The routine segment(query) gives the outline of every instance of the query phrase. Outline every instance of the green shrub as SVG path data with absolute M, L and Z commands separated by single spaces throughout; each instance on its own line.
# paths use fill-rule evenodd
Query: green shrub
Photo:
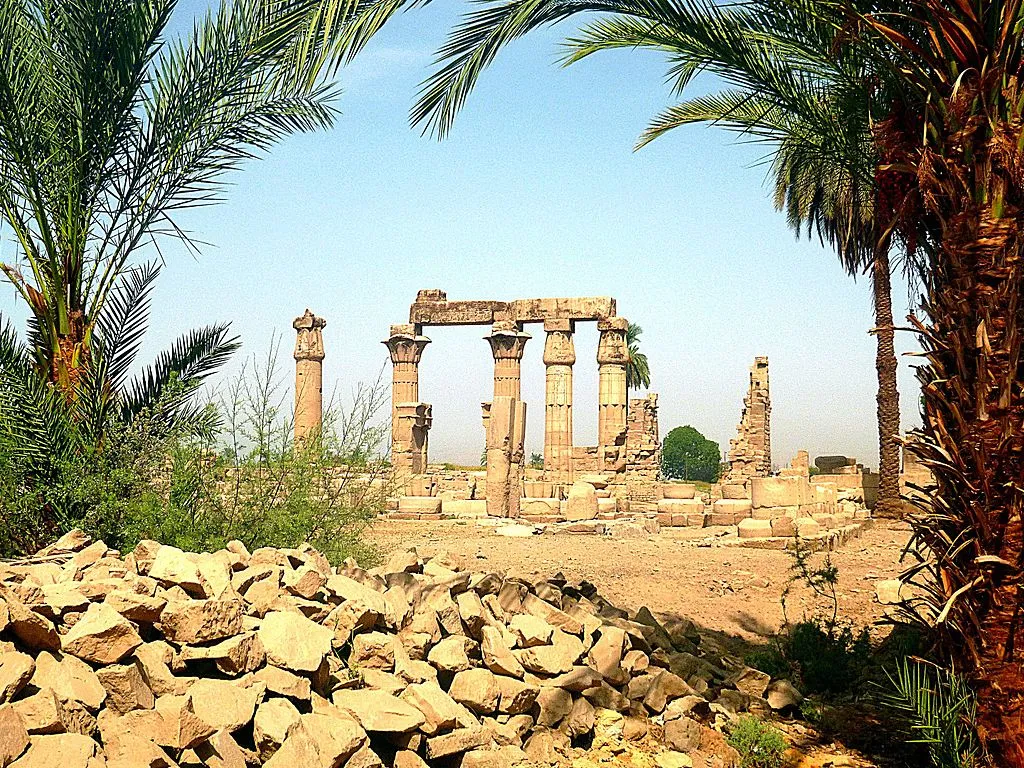
M 788 745 L 781 733 L 773 727 L 751 716 L 744 716 L 737 721 L 727 736 L 727 741 L 741 756 L 741 768 L 780 768 L 783 764 L 783 755 Z
M 787 658 L 798 666 L 805 690 L 812 693 L 842 693 L 850 691 L 860 680 L 870 660 L 871 650 L 870 637 L 866 629 L 856 632 L 851 624 L 834 623 L 818 620 L 804 620 L 792 626 L 785 640 Z
M 776 645 L 771 644 L 750 652 L 744 656 L 744 663 L 748 666 L 761 671 L 769 675 L 774 679 L 787 677 L 791 674 L 792 668 L 783 651 Z

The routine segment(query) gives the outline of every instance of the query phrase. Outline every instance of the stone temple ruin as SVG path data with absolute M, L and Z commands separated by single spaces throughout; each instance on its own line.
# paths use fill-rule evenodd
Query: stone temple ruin
M 517 518 L 523 515 L 557 519 L 575 481 L 588 477 L 606 492 L 602 498 L 638 502 L 657 505 L 660 461 L 656 395 L 634 401 L 632 409 L 627 408 L 626 369 L 628 354 L 626 343 L 627 320 L 616 315 L 616 301 L 607 297 L 532 299 L 509 301 L 449 301 L 442 290 L 422 290 L 410 308 L 409 323 L 392 326 L 386 344 L 393 365 L 392 464 L 404 483 L 407 495 L 399 500 L 398 515 L 441 515 L 439 490 L 454 494 L 456 489 L 440 487 L 459 480 L 431 473 L 428 458 L 428 439 L 432 416 L 431 405 L 419 400 L 418 364 L 430 339 L 422 333 L 429 326 L 478 325 L 489 327 L 486 337 L 494 361 L 493 398 L 481 405 L 487 458 L 485 483 L 466 481 L 464 498 L 454 500 L 477 503 L 470 508 L 494 518 Z M 597 355 L 599 377 L 598 446 L 573 445 L 573 368 L 576 363 L 574 332 L 578 322 L 596 322 L 600 333 Z M 528 476 L 525 465 L 526 404 L 521 397 L 521 363 L 527 342 L 533 337 L 523 329 L 528 324 L 544 325 L 545 402 L 544 465 L 539 477 Z
M 752 366 L 738 430 L 728 452 L 728 468 L 720 482 L 701 495 L 693 484 L 662 479 L 657 394 L 626 401 L 627 321 L 618 315 L 613 297 L 526 299 L 510 301 L 449 301 L 442 290 L 420 290 L 410 309 L 408 323 L 391 326 L 386 345 L 392 364 L 391 459 L 396 494 L 387 513 L 393 519 L 428 520 L 476 518 L 481 522 L 517 522 L 529 532 L 647 535 L 663 528 L 731 526 L 737 539 L 772 539 L 784 546 L 795 533 L 831 544 L 857 532 L 871 513 L 878 477 L 847 457 L 819 457 L 812 475 L 808 454 L 802 450 L 789 466 L 774 474 L 771 450 L 771 406 L 768 357 L 756 357 Z M 430 341 L 423 329 L 459 325 L 482 325 L 494 363 L 492 400 L 481 404 L 487 468 L 476 471 L 429 464 L 429 435 L 433 417 L 431 404 L 419 400 L 419 364 Z M 298 445 L 321 426 L 324 320 L 307 311 L 294 321 L 296 373 L 295 440 Z M 573 440 L 573 370 L 577 361 L 574 344 L 576 323 L 595 322 L 598 328 L 598 445 L 576 446 Z M 521 397 L 521 365 L 531 324 L 543 325 L 545 381 L 543 469 L 526 467 L 526 404 Z

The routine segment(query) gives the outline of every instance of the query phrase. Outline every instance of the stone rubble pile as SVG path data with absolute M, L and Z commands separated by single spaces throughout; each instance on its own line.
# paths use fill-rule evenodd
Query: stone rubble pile
M 642 751 L 649 766 L 728 766 L 739 763 L 720 730 L 742 710 L 765 713 L 797 707 L 800 696 L 786 681 L 775 681 L 721 653 L 684 618 L 661 623 L 645 608 L 632 615 L 602 599 L 591 584 L 463 570 L 447 555 L 424 560 L 413 551 L 398 553 L 383 567 L 365 570 L 350 560 L 335 569 L 313 548 L 248 550 L 236 541 L 219 552 L 194 554 L 146 540 L 125 556 L 75 530 L 27 561 L 0 563 L 0 768 L 166 768 L 170 766 L 416 768 L 429 764 L 480 768 L 571 763 L 586 754 Z

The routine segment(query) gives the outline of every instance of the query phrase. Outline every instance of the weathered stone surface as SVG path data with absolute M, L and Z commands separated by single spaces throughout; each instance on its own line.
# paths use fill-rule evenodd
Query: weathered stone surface
M 509 623 L 509 628 L 517 636 L 520 647 L 526 648 L 550 643 L 554 627 L 542 618 L 527 614 L 515 614 Z
M 408 702 L 382 691 L 374 690 L 342 690 L 333 692 L 332 699 L 335 706 L 352 714 L 367 732 L 403 733 L 416 730 L 425 723 L 425 716 Z
M 92 761 L 98 750 L 98 745 L 88 736 L 76 734 L 55 734 L 53 735 L 33 736 L 27 752 L 12 764 L 16 768 L 53 768 L 57 766 L 64 768 L 90 768 L 94 765 Z
M 588 482 L 578 481 L 572 484 L 567 500 L 563 506 L 564 516 L 567 521 L 575 521 L 592 520 L 596 518 L 598 513 L 598 505 L 596 491 L 593 485 Z
M 258 683 L 244 688 L 234 682 L 210 679 L 200 679 L 190 687 L 187 695 L 196 716 L 217 730 L 236 731 L 245 726 L 252 720 L 258 703 L 262 700 L 265 688 Z
M 463 671 L 455 675 L 449 689 L 449 693 L 453 699 L 480 714 L 492 714 L 497 708 L 501 692 L 495 674 L 486 669 L 475 668 Z
M 137 709 L 152 709 L 155 703 L 155 698 L 153 692 L 143 677 L 141 667 L 137 662 L 123 665 L 112 665 L 98 669 L 97 678 L 107 695 L 106 708 L 119 715 Z
M 481 652 L 484 664 L 492 672 L 498 675 L 504 675 L 519 678 L 524 677 L 525 671 L 522 665 L 506 644 L 502 633 L 494 626 L 484 626 L 481 631 Z
M 431 735 L 457 727 L 473 725 L 477 722 L 473 714 L 464 706 L 458 703 L 435 682 L 427 682 L 408 686 L 401 695 L 401 699 L 423 714 L 425 721 L 421 728 L 424 733 Z
M 328 629 L 296 613 L 274 611 L 264 616 L 258 631 L 259 638 L 265 650 L 268 662 L 276 666 L 295 671 L 313 672 L 319 669 L 331 647 L 333 633 Z
M 292 724 L 282 745 L 264 765 L 274 768 L 294 768 L 298 766 L 305 768 L 340 768 L 365 742 L 366 734 L 353 718 L 340 718 L 334 715 L 311 713 L 301 716 L 298 722 Z
M 769 684 L 764 695 L 772 709 L 778 711 L 784 711 L 793 708 L 799 707 L 803 700 L 803 695 L 789 682 L 785 680 L 776 680 Z
M 469 669 L 472 665 L 466 650 L 466 638 L 461 635 L 453 635 L 443 639 L 434 645 L 427 657 L 428 661 L 439 670 L 452 674 Z M 491 628 L 485 626 L 485 630 Z
M 117 612 L 104 604 L 92 604 L 82 617 L 63 637 L 61 642 L 62 650 L 66 653 L 96 664 L 115 664 L 142 644 L 142 640 L 135 628 Z
M 503 676 L 496 676 L 496 680 L 500 693 L 498 711 L 503 714 L 514 715 L 523 714 L 530 711 L 539 694 L 540 689 L 537 685 L 519 680 L 515 678 Z
M 427 755 L 429 759 L 436 760 L 473 749 L 487 744 L 490 740 L 490 733 L 488 729 L 481 727 L 461 728 L 450 733 L 432 737 L 427 740 Z
M 97 675 L 89 665 L 74 656 L 49 652 L 43 652 L 37 657 L 35 671 L 30 682 L 37 688 L 42 689 L 51 688 L 63 701 L 74 700 L 93 712 L 100 708 L 106 697 L 106 692 Z
M 265 685 L 268 692 L 302 701 L 309 701 L 311 694 L 311 681 L 307 678 L 274 666 L 266 666 L 254 673 L 251 679 Z
M 288 699 L 280 698 L 272 698 L 261 703 L 255 713 L 253 729 L 254 742 L 260 759 L 266 761 L 278 750 L 285 739 L 288 731 L 300 718 L 300 714 L 296 707 Z
M 61 646 L 61 640 L 52 622 L 24 605 L 11 594 L 5 594 L 0 590 L 0 597 L 4 597 L 8 614 L 7 629 L 30 650 L 59 650 Z
M 0 652 L 0 705 L 14 698 L 30 680 L 35 670 L 35 662 L 31 656 L 15 651 Z
M 353 638 L 349 664 L 356 668 L 370 668 L 388 670 L 394 668 L 396 637 L 382 632 L 370 632 L 361 634 Z
M 755 698 L 762 698 L 771 680 L 771 676 L 764 672 L 750 667 L 743 667 L 727 679 L 727 683 L 743 693 Z
M 241 631 L 243 625 L 244 605 L 240 599 L 188 600 L 169 604 L 161 614 L 161 630 L 168 640 L 179 643 L 206 643 L 231 637 Z
M 13 707 L 0 705 L 0 768 L 6 768 L 25 752 L 29 744 L 29 736 L 22 718 Z

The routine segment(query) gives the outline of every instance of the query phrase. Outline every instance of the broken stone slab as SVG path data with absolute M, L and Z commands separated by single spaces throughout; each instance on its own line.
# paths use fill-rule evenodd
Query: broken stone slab
M 332 695 L 332 701 L 336 707 L 353 715 L 367 732 L 403 733 L 416 730 L 425 723 L 425 716 L 413 706 L 399 698 L 382 691 L 369 689 L 335 691 Z
M 35 670 L 35 661 L 31 656 L 13 650 L 0 653 L 0 704 L 11 701 L 24 687 L 32 677 Z
M 52 768 L 57 765 L 63 768 L 93 768 L 95 758 L 99 749 L 98 744 L 86 735 L 66 733 L 62 734 L 31 736 L 29 748 L 23 756 L 13 763 L 14 768 Z
M 221 600 L 217 599 L 197 600 L 190 599 L 178 602 L 170 602 L 161 614 L 160 629 L 166 639 L 173 642 L 185 644 L 195 644 L 212 642 L 228 638 L 241 632 L 243 627 L 244 604 L 239 598 Z
M 30 738 L 22 718 L 13 707 L 0 705 L 0 768 L 6 768 L 25 752 L 29 745 Z
M 764 672 L 750 667 L 743 667 L 727 678 L 726 684 L 731 685 L 741 692 L 754 698 L 762 698 L 771 681 L 771 676 Z
M 262 700 L 265 689 L 259 682 L 245 688 L 232 681 L 209 679 L 199 679 L 189 689 L 187 695 L 195 715 L 215 729 L 234 732 L 248 725 L 252 720 L 258 703 Z
M 483 662 L 488 669 L 495 674 L 508 676 L 521 679 L 525 673 L 525 669 L 506 644 L 502 633 L 496 628 L 492 626 L 484 626 L 481 631 L 481 651 Z
M 436 760 L 453 755 L 466 752 L 472 749 L 486 745 L 491 739 L 491 732 L 482 726 L 472 728 L 460 728 L 450 733 L 427 738 L 426 756 L 431 760 Z
M 803 700 L 803 696 L 789 681 L 783 680 L 775 680 L 767 688 L 764 694 L 764 698 L 767 699 L 769 706 L 776 711 L 785 711 L 799 707 Z
M 302 715 L 299 720 L 291 725 L 281 746 L 263 765 L 273 768 L 339 768 L 366 743 L 366 733 L 353 718 L 330 714 L 310 713 Z
M 40 689 L 50 688 L 64 701 L 73 700 L 94 712 L 102 706 L 107 694 L 96 673 L 88 664 L 74 656 L 52 652 L 41 652 L 37 658 L 31 684 Z
M 155 696 L 143 676 L 141 667 L 138 662 L 121 665 L 111 665 L 103 667 L 96 672 L 97 678 L 106 693 L 106 709 L 119 715 L 138 709 L 152 709 L 155 704 Z
M 458 703 L 434 681 L 409 685 L 402 693 L 400 698 L 422 713 L 425 721 L 420 729 L 429 736 L 458 727 L 466 727 L 478 724 L 475 717 L 464 705 Z
M 264 649 L 269 663 L 289 670 L 301 672 L 314 672 L 319 669 L 332 646 L 333 632 L 297 613 L 274 611 L 269 613 L 263 618 L 258 631 L 258 637 Z
M 598 504 L 595 486 L 591 483 L 581 480 L 574 482 L 562 507 L 565 520 L 571 522 L 593 520 L 598 516 Z
M 260 759 L 265 762 L 278 750 L 286 738 L 288 730 L 301 719 L 298 709 L 286 698 L 271 698 L 259 704 L 254 717 L 253 726 L 253 737 L 257 753 Z
M 501 692 L 495 675 L 488 669 L 475 668 L 460 672 L 455 675 L 449 688 L 449 694 L 453 699 L 480 714 L 493 714 L 497 708 Z

